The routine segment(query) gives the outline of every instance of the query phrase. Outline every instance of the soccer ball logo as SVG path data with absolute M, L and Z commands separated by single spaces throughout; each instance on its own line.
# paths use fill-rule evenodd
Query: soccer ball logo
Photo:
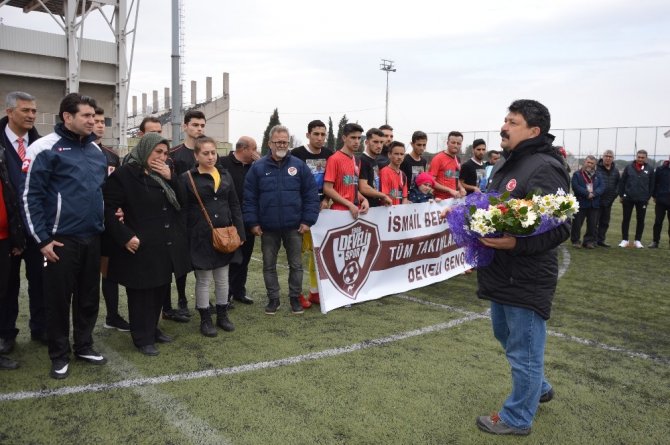
M 360 267 L 357 261 L 350 261 L 345 267 L 342 276 L 345 284 L 350 285 L 354 283 L 358 277 L 360 273 Z

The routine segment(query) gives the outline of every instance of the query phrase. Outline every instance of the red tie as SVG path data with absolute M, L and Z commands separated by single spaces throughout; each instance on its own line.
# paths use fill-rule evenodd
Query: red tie
M 17 151 L 21 161 L 24 161 L 26 153 L 26 149 L 24 143 L 24 138 L 20 137 L 17 140 L 18 144 L 18 148 Z

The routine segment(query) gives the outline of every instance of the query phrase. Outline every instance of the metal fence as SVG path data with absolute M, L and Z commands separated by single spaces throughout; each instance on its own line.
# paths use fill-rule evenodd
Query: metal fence
M 564 146 L 569 155 L 569 160 L 575 164 L 586 156 L 592 154 L 599 158 L 605 150 L 610 149 L 615 152 L 615 159 L 625 161 L 632 161 L 637 150 L 642 149 L 647 150 L 649 159 L 656 162 L 667 159 L 670 155 L 670 126 L 642 126 L 638 127 L 581 128 L 573 129 L 553 129 L 549 132 L 556 137 L 555 145 Z M 480 138 L 485 140 L 489 149 L 500 148 L 500 130 L 486 130 L 462 132 L 464 136 L 463 147 L 470 146 L 475 139 Z M 445 148 L 448 132 L 429 133 L 428 152 L 437 153 Z

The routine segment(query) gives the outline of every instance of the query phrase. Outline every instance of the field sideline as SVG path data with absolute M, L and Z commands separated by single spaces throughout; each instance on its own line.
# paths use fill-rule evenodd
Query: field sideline
M 509 370 L 504 355 L 491 333 L 487 302 L 475 298 L 476 275 L 457 277 L 446 282 L 321 315 L 315 308 L 298 317 L 291 315 L 285 300 L 274 318 L 263 314 L 265 300 L 260 263 L 252 261 L 248 288 L 257 302 L 251 306 L 238 305 L 230 314 L 237 330 L 210 340 L 199 335 L 197 316 L 187 325 L 162 321 L 162 328 L 177 338 L 173 345 L 160 345 L 161 355 L 155 359 L 142 356 L 133 347 L 128 334 L 103 329 L 104 303 L 95 332 L 96 345 L 111 361 L 101 368 L 73 361 L 70 378 L 57 382 L 48 377 L 49 363 L 45 347 L 30 341 L 27 332 L 27 298 L 23 289 L 18 344 L 11 356 L 22 363 L 19 372 L 0 372 L 0 444 L 121 443 L 156 444 L 480 444 L 516 441 L 531 444 L 665 444 L 670 436 L 667 413 L 670 409 L 670 309 L 667 276 L 670 259 L 666 227 L 659 250 L 608 249 L 578 250 L 565 243 L 560 250 L 561 274 L 549 327 L 545 373 L 556 389 L 556 399 L 540 407 L 531 435 L 525 438 L 497 438 L 477 431 L 474 417 L 497 410 L 510 388 Z M 608 241 L 619 243 L 620 209 L 616 204 Z M 650 242 L 654 205 L 649 208 L 643 244 Z M 281 284 L 285 290 L 286 271 L 280 268 Z M 188 283 L 191 295 L 194 280 L 191 274 Z M 121 314 L 128 314 L 122 302 Z

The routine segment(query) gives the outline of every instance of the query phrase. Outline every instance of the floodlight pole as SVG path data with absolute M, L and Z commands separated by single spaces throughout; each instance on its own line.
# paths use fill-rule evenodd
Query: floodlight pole
M 381 59 L 380 70 L 381 70 L 386 72 L 386 89 L 385 112 L 385 124 L 388 124 L 388 115 L 389 93 L 389 72 L 396 72 L 396 69 L 394 67 L 394 61 L 389 60 L 385 59 Z

